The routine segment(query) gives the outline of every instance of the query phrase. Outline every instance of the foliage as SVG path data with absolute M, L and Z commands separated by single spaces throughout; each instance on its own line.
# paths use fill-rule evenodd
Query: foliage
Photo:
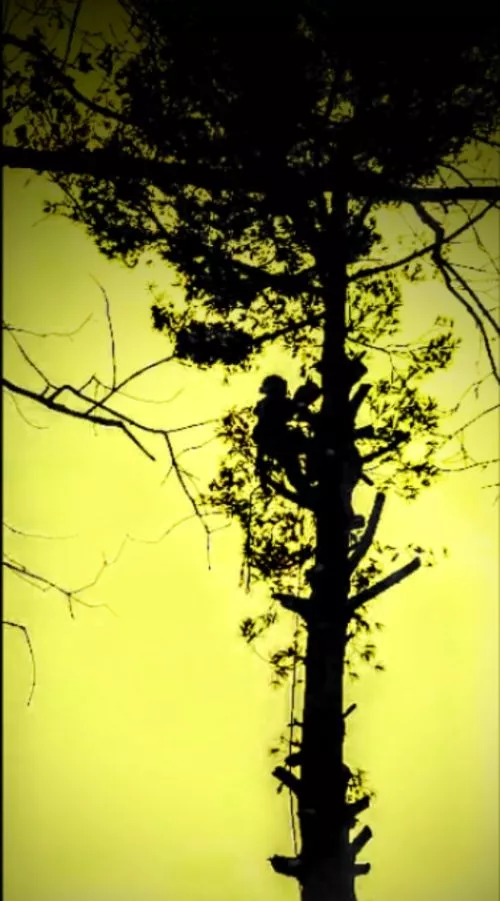
M 104 253 L 134 266 L 142 253 L 154 250 L 178 269 L 189 307 L 177 340 L 179 357 L 201 364 L 243 365 L 254 352 L 273 340 L 299 357 L 312 340 L 296 323 L 319 327 L 324 309 L 324 267 L 320 236 L 326 223 L 337 171 L 356 179 L 376 174 L 401 187 L 433 178 L 473 140 L 488 140 L 498 123 L 499 40 L 494 33 L 450 33 L 444 43 L 439 32 L 428 31 L 413 43 L 386 32 L 360 33 L 352 40 L 337 28 L 338 17 L 331 3 L 310 2 L 270 5 L 253 4 L 233 17 L 224 4 L 225 28 L 217 31 L 222 5 L 128 0 L 121 4 L 130 22 L 132 45 L 95 37 L 68 57 L 64 67 L 52 45 L 63 20 L 57 2 L 27 37 L 22 68 L 6 45 L 4 112 L 6 136 L 19 146 L 38 149 L 103 150 L 116 162 L 111 179 L 72 171 L 52 176 L 64 191 L 64 200 L 47 204 L 46 211 L 61 213 L 84 225 Z M 352 199 L 346 228 L 352 264 L 382 247 L 374 216 L 378 204 Z M 375 318 L 379 317 L 377 294 L 388 286 L 365 284 Z M 156 314 L 154 326 L 175 333 L 177 320 Z M 145 177 L 130 164 L 139 158 L 156 166 Z M 215 348 L 221 326 L 228 346 Z M 263 13 L 270 30 L 261 30 Z M 391 314 L 386 292 L 385 314 Z M 169 176 L 169 163 L 179 167 Z

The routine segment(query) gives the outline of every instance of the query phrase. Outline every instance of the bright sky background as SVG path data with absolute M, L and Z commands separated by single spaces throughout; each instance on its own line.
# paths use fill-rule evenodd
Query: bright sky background
M 287 799 L 277 795 L 268 748 L 275 743 L 288 718 L 288 690 L 270 690 L 268 669 L 237 635 L 242 616 L 264 609 L 264 594 L 247 597 L 239 587 L 239 534 L 233 528 L 213 537 L 210 572 L 200 522 L 190 521 L 160 537 L 190 511 L 172 476 L 165 481 L 168 461 L 161 441 L 147 443 L 159 458 L 152 464 L 122 435 L 95 428 L 4 397 L 4 516 L 9 525 L 35 538 L 6 533 L 5 551 L 68 589 L 92 582 L 105 560 L 109 562 L 96 584 L 81 596 L 90 603 L 109 604 L 113 611 L 76 606 L 74 622 L 62 597 L 53 591 L 43 593 L 10 574 L 6 575 L 4 617 L 27 624 L 36 656 L 37 684 L 31 707 L 25 706 L 32 678 L 29 654 L 20 632 L 4 628 L 4 888 L 6 901 L 288 901 L 299 898 L 295 882 L 276 876 L 265 859 L 273 853 L 291 853 Z M 372 863 L 372 874 L 359 881 L 359 901 L 498 901 L 498 503 L 494 469 L 449 477 L 410 506 L 389 498 L 380 537 L 394 543 L 414 542 L 451 551 L 434 569 L 424 569 L 372 605 L 386 626 L 377 643 L 386 674 L 363 671 L 363 679 L 347 689 L 359 708 L 350 719 L 349 759 L 366 770 L 377 797 L 365 818 L 375 833 L 363 856 Z M 9 324 L 39 332 L 68 334 L 90 319 L 73 337 L 18 335 L 36 363 L 56 381 L 81 384 L 93 373 L 110 380 L 109 334 L 98 279 L 110 296 L 120 377 L 169 351 L 164 338 L 151 330 L 147 281 L 153 278 L 168 291 L 173 276 L 164 267 L 127 269 L 100 256 L 83 231 L 60 219 L 42 219 L 41 201 L 54 190 L 35 177 L 26 188 L 26 172 L 5 175 L 4 315 Z M 130 388 L 136 416 L 170 428 L 218 416 L 233 403 L 252 403 L 267 365 L 224 386 L 222 376 L 166 364 Z M 429 328 L 438 312 L 453 315 L 465 343 L 452 372 L 435 380 L 443 403 L 454 402 L 477 374 L 478 337 L 468 317 L 435 284 L 409 289 L 406 326 L 417 335 Z M 498 453 L 498 416 L 481 419 L 471 436 L 470 447 L 486 458 Z M 4 344 L 4 372 L 34 389 L 39 386 L 7 335 Z M 460 423 L 496 401 L 491 380 L 461 414 Z M 214 470 L 211 446 L 191 454 L 193 471 L 202 476 Z M 209 434 L 200 428 L 183 434 L 186 445 L 202 442 Z

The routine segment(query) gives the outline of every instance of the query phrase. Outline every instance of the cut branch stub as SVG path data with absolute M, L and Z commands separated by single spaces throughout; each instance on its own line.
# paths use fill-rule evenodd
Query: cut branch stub
M 287 770 L 284 766 L 277 766 L 272 772 L 273 776 L 280 781 L 281 785 L 279 789 L 281 791 L 282 786 L 286 786 L 298 796 L 300 792 L 301 784 L 300 779 Z
M 373 836 L 373 832 L 369 826 L 364 826 L 355 838 L 350 844 L 350 850 L 354 859 L 357 855 Z
M 377 492 L 367 525 L 365 530 L 349 559 L 349 570 L 353 572 L 372 545 L 386 499 L 382 492 Z
M 367 862 L 363 863 L 354 863 L 354 873 L 355 877 L 358 876 L 365 875 L 369 873 L 371 869 L 371 864 Z
M 281 593 L 273 593 L 273 599 L 278 600 L 284 608 L 299 615 L 307 622 L 310 617 L 311 611 L 311 603 L 309 599 Z
M 354 802 L 346 805 L 346 821 L 353 825 L 358 815 L 369 807 L 371 800 L 369 795 L 365 795 L 365 796 Z
M 275 872 L 281 875 L 293 877 L 300 879 L 303 869 L 302 860 L 298 857 L 290 857 L 282 855 L 274 855 L 268 859 Z

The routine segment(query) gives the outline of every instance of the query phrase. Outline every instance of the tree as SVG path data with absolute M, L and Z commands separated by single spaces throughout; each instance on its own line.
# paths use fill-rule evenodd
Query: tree
M 360 349 L 372 350 L 397 329 L 401 290 L 396 271 L 415 281 L 421 263 L 428 262 L 469 312 L 480 330 L 493 374 L 499 380 L 493 340 L 499 331 L 492 312 L 449 255 L 453 240 L 470 230 L 499 202 L 500 187 L 471 178 L 473 154 L 479 146 L 496 147 L 499 48 L 497 36 L 451 33 L 444 49 L 441 34 L 428 35 L 413 46 L 395 43 L 390 32 L 348 37 L 337 30 L 333 11 L 319 3 L 290 6 L 264 33 L 258 29 L 262 9 L 247 12 L 244 33 L 236 20 L 226 32 L 209 27 L 218 11 L 158 4 L 123 2 L 137 44 L 130 54 L 108 43 L 73 48 L 74 27 L 60 52 L 50 49 L 46 24 L 26 37 L 8 33 L 5 44 L 26 56 L 25 72 L 14 61 L 7 77 L 7 114 L 12 137 L 5 156 L 7 164 L 49 172 L 65 198 L 46 207 L 84 224 L 103 252 L 132 264 L 151 248 L 180 271 L 187 298 L 182 310 L 158 297 L 153 305 L 153 325 L 170 336 L 178 358 L 201 366 L 249 367 L 262 348 L 280 346 L 297 361 L 300 377 L 316 384 L 319 407 L 288 408 L 281 418 L 289 455 L 259 447 L 265 474 L 255 486 L 257 514 L 249 494 L 254 463 L 249 414 L 230 414 L 224 426 L 233 454 L 212 487 L 212 501 L 240 518 L 247 534 L 246 559 L 250 572 L 269 578 L 277 600 L 304 620 L 288 659 L 304 659 L 306 672 L 299 780 L 282 766 L 274 774 L 297 795 L 302 844 L 299 861 L 272 860 L 276 870 L 298 876 L 305 901 L 354 899 L 354 878 L 367 870 L 354 859 L 371 834 L 366 826 L 351 843 L 349 829 L 367 804 L 366 797 L 350 797 L 354 787 L 342 755 L 345 726 L 343 683 L 345 657 L 357 628 L 366 628 L 363 604 L 419 567 L 422 550 L 391 577 L 377 581 L 381 566 L 377 557 L 358 567 L 372 544 L 389 480 L 410 496 L 437 476 L 439 410 L 417 387 L 420 377 L 450 363 L 455 340 L 446 321 L 395 377 L 356 387 L 365 373 Z M 382 208 L 398 208 L 404 203 L 428 237 L 395 260 L 376 260 L 384 249 Z M 378 489 L 365 530 L 351 509 L 351 496 L 368 462 L 385 457 L 394 465 L 389 474 L 368 476 Z M 291 591 L 290 576 L 311 565 L 307 599 Z M 425 452 L 416 462 L 411 455 L 411 439 L 425 437 Z M 366 412 L 362 433 L 356 434 L 356 414 Z M 282 529 L 277 540 L 268 544 L 271 527 Z M 102 81 L 92 94 L 85 90 L 98 75 Z M 266 488 L 274 499 L 264 509 Z M 479 202 L 478 212 L 461 204 Z M 361 463 L 354 447 L 362 440 Z M 451 211 L 462 218 L 450 226 Z

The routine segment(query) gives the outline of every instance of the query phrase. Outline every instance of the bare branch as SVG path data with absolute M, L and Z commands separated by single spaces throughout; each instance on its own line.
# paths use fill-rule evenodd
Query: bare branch
M 70 385 L 65 385 L 54 389 L 52 394 L 38 393 L 18 385 L 3 377 L 2 384 L 11 392 L 28 398 L 55 412 L 60 413 L 101 426 L 117 429 L 121 431 L 151 460 L 155 462 L 156 458 L 139 440 L 132 432 L 131 427 L 148 434 L 162 436 L 167 446 L 170 455 L 171 465 L 184 492 L 196 515 L 202 524 L 207 537 L 207 555 L 210 556 L 210 530 L 207 525 L 196 501 L 186 482 L 186 475 L 177 462 L 171 439 L 167 430 L 145 425 L 115 410 L 104 405 L 104 401 L 96 401 L 92 398 L 88 398 L 82 391 L 74 388 Z M 89 409 L 94 410 L 98 407 L 108 416 L 98 414 L 94 412 L 76 410 L 56 400 L 64 391 L 68 391 L 82 401 L 91 405 Z M 49 388 L 52 387 L 43 373 L 39 372 Z M 145 367 L 142 371 L 152 368 L 156 363 Z M 123 381 L 130 381 L 134 375 Z M 117 386 L 113 393 L 119 390 Z
M 455 266 L 448 261 L 443 260 L 443 264 L 448 271 L 458 282 L 463 289 L 469 296 L 476 305 L 495 331 L 497 335 L 500 335 L 500 326 L 496 321 L 489 309 L 485 305 L 477 294 L 463 277 L 457 270 Z
M 61 338 L 68 338 L 70 339 L 82 330 L 89 321 L 93 318 L 93 314 L 91 312 L 81 324 L 72 331 L 68 332 L 52 332 L 42 333 L 12 325 L 3 320 L 3 328 L 7 331 L 14 333 L 25 334 L 39 338 L 50 338 L 54 337 Z
M 207 554 L 210 559 L 210 531 L 199 508 L 198 502 L 189 489 L 187 482 L 188 475 L 178 464 L 170 436 L 167 430 L 146 425 L 110 407 L 106 402 L 123 387 L 147 372 L 172 359 L 172 356 L 164 357 L 137 370 L 118 383 L 116 371 L 116 349 L 108 296 L 102 285 L 94 278 L 105 298 L 107 319 L 111 337 L 111 348 L 113 363 L 113 383 L 106 396 L 102 399 L 98 400 L 85 394 L 85 387 L 97 380 L 93 377 L 87 381 L 83 387 L 78 389 L 68 384 L 54 386 L 45 374 L 31 359 L 15 335 L 10 334 L 26 361 L 43 381 L 45 386 L 42 392 L 36 392 L 16 384 L 4 377 L 2 383 L 11 393 L 13 399 L 17 395 L 26 397 L 48 409 L 97 425 L 121 430 L 150 460 L 155 461 L 155 457 L 134 434 L 132 428 L 147 434 L 163 437 L 166 442 L 171 462 L 171 468 L 175 473 L 183 491 L 197 516 L 201 521 L 207 537 Z M 86 410 L 77 410 L 58 400 L 65 391 L 88 406 Z M 173 431 L 185 430 L 191 426 L 184 426 Z
M 47 426 L 39 425 L 28 418 L 25 414 L 21 407 L 21 405 L 15 395 L 11 392 L 10 397 L 12 402 L 18 414 L 23 421 L 31 428 L 38 430 L 46 430 Z
M 169 355 L 154 362 L 146 365 L 135 371 L 111 389 L 107 395 L 99 401 L 93 402 L 93 404 L 87 412 L 92 413 L 94 409 L 105 404 L 112 396 L 120 391 L 125 386 L 145 373 L 154 369 L 165 363 L 170 362 L 174 359 L 174 355 Z M 190 428 L 190 426 L 184 428 Z
M 184 426 L 175 427 L 168 430 L 170 435 L 180 432 L 195 428 L 204 427 L 204 426 L 217 423 L 221 421 L 221 417 L 217 417 L 210 419 L 206 420 Z
M 440 472 L 454 473 L 467 471 L 473 469 L 480 468 L 484 469 L 493 464 L 497 464 L 500 462 L 498 457 L 486 460 L 480 461 L 475 461 L 462 466 L 452 467 L 439 467 Z
M 8 333 L 16 345 L 24 359 L 28 364 L 44 382 L 47 389 L 50 385 L 49 381 L 43 372 L 34 362 L 25 350 L 23 346 L 16 336 L 14 332 L 7 324 L 3 323 L 3 327 Z
M 27 627 L 22 624 L 10 620 L 2 619 L 2 625 L 21 631 L 24 637 L 28 647 L 31 659 L 32 669 L 32 680 L 31 687 L 27 702 L 27 706 L 30 706 L 34 693 L 36 685 L 36 664 L 34 652 L 30 636 Z
M 405 579 L 421 567 L 421 557 L 415 557 L 412 561 L 378 582 L 353 597 L 348 599 L 348 617 L 351 618 L 358 608 L 367 602 Z
M 500 402 L 484 409 L 453 432 L 446 436 L 447 440 L 450 441 L 459 435 L 461 435 L 469 428 L 482 418 L 492 412 L 498 411 L 500 407 Z
M 300 792 L 300 779 L 293 774 L 283 766 L 276 766 L 272 772 L 272 775 L 298 796 Z
M 82 420 L 122 431 L 150 460 L 155 461 L 156 459 L 152 453 L 136 438 L 127 426 L 124 421 L 115 419 L 109 419 L 105 417 L 94 414 L 89 415 L 87 411 L 78 411 L 56 401 L 52 397 L 48 397 L 17 385 L 10 380 L 4 377 L 2 380 L 2 385 L 15 394 L 26 397 L 44 406 L 48 409 Z M 143 430 L 147 431 L 160 433 L 160 431 L 142 426 Z M 77 393 L 75 389 L 70 389 Z M 137 427 L 141 428 L 140 424 Z
M 443 257 L 442 250 L 445 240 L 444 230 L 440 223 L 419 203 L 414 202 L 414 207 L 420 219 L 433 230 L 436 238 L 431 256 L 436 267 L 441 274 L 446 285 L 451 294 L 466 308 L 474 320 L 482 336 L 491 368 L 496 379 L 500 384 L 500 373 L 497 367 L 490 341 L 485 325 L 477 311 L 472 305 L 457 289 L 453 284 L 450 272 L 456 276 L 452 266 Z M 480 307 L 483 312 L 484 307 L 480 302 Z
M 180 485 L 192 507 L 195 515 L 201 523 L 206 536 L 206 545 L 208 569 L 211 570 L 210 553 L 210 541 L 211 531 L 205 520 L 196 500 L 193 496 L 186 483 L 184 471 L 180 468 L 175 455 L 170 437 L 168 432 L 164 432 L 164 438 L 167 445 L 170 456 L 172 469 L 174 470 Z
M 56 536 L 31 533 L 12 526 L 4 520 L 2 523 L 3 527 L 15 535 L 21 536 L 24 538 L 40 540 L 48 540 L 55 541 L 66 540 L 76 537 L 74 536 Z
M 116 392 L 117 378 L 117 372 L 116 349 L 113 324 L 111 314 L 109 298 L 105 289 L 94 276 L 91 276 L 100 289 L 105 302 L 106 314 L 110 336 L 112 364 L 112 393 Z
M 368 826 L 364 826 L 360 832 L 350 844 L 350 848 L 353 855 L 356 856 L 359 852 L 367 843 L 371 838 L 373 834 L 371 828 Z
M 71 22 L 67 41 L 65 54 L 62 63 L 62 73 L 66 67 L 69 57 L 78 19 L 81 9 L 83 0 L 77 0 Z
M 47 577 L 28 569 L 25 565 L 11 559 L 6 558 L 2 560 L 2 566 L 35 587 L 43 592 L 51 590 L 55 591 L 66 599 L 71 617 L 74 619 L 74 614 L 73 605 L 76 604 L 94 609 L 99 608 L 105 608 L 115 615 L 116 615 L 110 606 L 104 603 L 93 604 L 82 599 L 78 595 L 92 587 L 94 587 L 109 564 L 105 561 L 92 581 L 87 584 L 76 589 L 67 589 L 58 584 Z
M 146 405 L 160 406 L 172 403 L 180 397 L 184 390 L 181 388 L 169 397 L 160 399 L 141 397 L 131 393 L 121 390 L 118 385 L 114 390 L 110 386 L 94 375 L 92 380 L 98 388 L 105 392 L 111 392 L 110 396 L 119 392 L 121 397 Z M 171 358 L 163 358 L 162 362 L 166 361 Z M 186 425 L 186 429 L 192 427 Z M 134 378 L 137 373 L 133 373 Z M 97 405 L 98 401 L 93 403 Z M 130 381 L 128 379 L 123 381 Z M 172 432 L 171 428 L 169 431 Z
M 395 269 L 408 264 L 432 252 L 436 248 L 437 240 L 395 261 L 378 266 L 358 270 L 352 273 L 348 278 L 349 283 L 371 278 L 384 272 L 388 272 Z M 496 202 L 491 202 L 476 214 L 468 219 L 467 222 L 443 237 L 442 243 L 449 244 L 483 218 L 492 209 L 496 206 Z

